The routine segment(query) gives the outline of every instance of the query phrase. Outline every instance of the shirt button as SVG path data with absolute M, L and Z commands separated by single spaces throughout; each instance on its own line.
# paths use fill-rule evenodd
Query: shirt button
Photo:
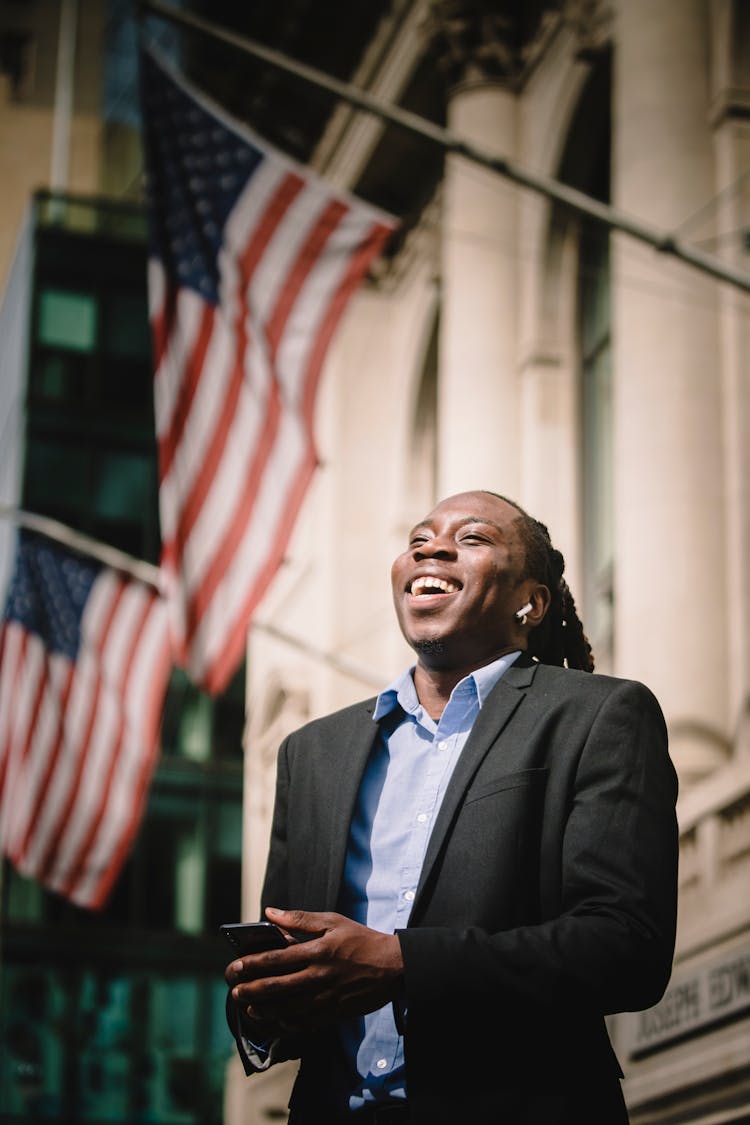
M 422 824 L 426 822 L 428 818 L 426 814 L 422 813 L 417 816 L 417 819 L 418 823 Z
M 376 1067 L 380 1070 L 384 1070 L 388 1064 L 386 1058 L 379 1058 L 376 1063 Z
M 447 750 L 448 746 L 448 742 L 445 740 L 441 740 L 438 744 L 438 750 L 443 751 Z
M 409 902 L 413 901 L 415 897 L 415 893 L 412 889 L 405 892 L 404 897 Z

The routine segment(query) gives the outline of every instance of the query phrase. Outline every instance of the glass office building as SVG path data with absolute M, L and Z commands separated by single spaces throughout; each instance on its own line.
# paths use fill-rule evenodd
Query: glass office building
M 3 868 L 0 964 L 0 1122 L 158 1122 L 170 1125 L 214 1125 L 222 1120 L 224 1069 L 232 1044 L 224 1020 L 223 966 L 228 959 L 217 935 L 218 923 L 239 918 L 244 700 L 242 672 L 221 699 L 208 698 L 175 670 L 165 706 L 161 756 L 138 840 L 106 907 L 99 914 L 82 910 L 17 874 L 7 862 Z M 139 207 L 39 193 L 37 198 L 22 505 L 150 562 L 158 562 L 157 480 L 149 329 L 147 315 L 145 217 Z

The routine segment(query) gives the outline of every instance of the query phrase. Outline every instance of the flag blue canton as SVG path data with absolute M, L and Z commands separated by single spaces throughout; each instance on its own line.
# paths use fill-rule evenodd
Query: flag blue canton
M 100 565 L 73 555 L 41 536 L 20 530 L 14 575 L 10 585 L 4 616 L 6 620 L 18 622 L 29 631 L 41 637 L 48 649 L 60 653 L 75 662 L 80 642 L 80 627 L 82 614 L 92 586 L 101 569 Z
M 159 257 L 166 271 L 178 285 L 195 290 L 203 299 L 219 305 L 219 256 L 224 225 L 239 196 L 263 158 L 263 153 L 222 123 L 215 115 L 185 93 L 146 53 L 141 59 L 145 127 L 148 141 L 149 167 L 146 191 L 148 203 L 152 252 Z

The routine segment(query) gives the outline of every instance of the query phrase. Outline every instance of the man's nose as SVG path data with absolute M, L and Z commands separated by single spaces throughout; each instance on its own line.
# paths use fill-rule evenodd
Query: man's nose
M 456 552 L 455 543 L 452 537 L 435 535 L 430 539 L 417 544 L 414 549 L 414 558 L 417 560 L 428 558 L 447 558 L 454 557 Z

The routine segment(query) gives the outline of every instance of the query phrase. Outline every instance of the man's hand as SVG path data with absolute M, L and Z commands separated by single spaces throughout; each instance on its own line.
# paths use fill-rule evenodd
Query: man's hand
M 227 968 L 225 976 L 237 1005 L 252 1019 L 277 1028 L 284 1033 L 311 1030 L 353 1015 L 362 1015 L 378 1009 L 397 996 L 403 972 L 403 963 L 398 936 L 384 934 L 356 923 L 339 914 L 269 909 L 265 912 L 269 920 L 304 938 L 282 950 L 272 950 L 233 961 Z

